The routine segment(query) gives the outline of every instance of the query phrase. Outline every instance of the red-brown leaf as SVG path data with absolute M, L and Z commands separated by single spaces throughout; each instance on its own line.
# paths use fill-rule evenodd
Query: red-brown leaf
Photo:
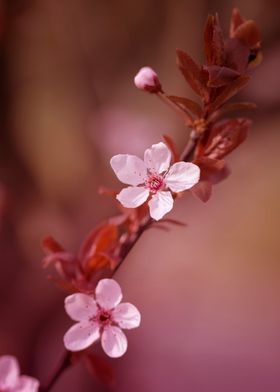
M 173 102 L 180 105 L 185 109 L 186 109 L 198 117 L 201 117 L 203 112 L 201 106 L 196 102 L 190 99 L 182 97 L 176 96 L 172 96 L 172 95 L 167 97 Z
M 233 69 L 227 67 L 214 65 L 210 65 L 212 66 L 207 66 L 204 68 L 208 71 L 209 75 L 208 86 L 211 87 L 221 87 L 230 83 L 234 80 L 238 78 L 241 74 Z
M 250 79 L 250 76 L 246 75 L 242 75 L 236 79 L 228 85 L 221 89 L 221 91 L 214 101 L 210 106 L 210 110 L 213 111 L 217 110 L 224 102 L 228 100 L 235 95 L 243 88 L 244 88 Z
M 63 252 L 64 250 L 64 249 L 52 236 L 48 236 L 44 238 L 43 237 L 41 244 L 43 249 L 46 253 L 50 253 Z
M 230 38 L 225 41 L 226 61 L 226 66 L 230 68 L 235 70 L 240 73 L 244 73 L 246 70 L 248 66 L 248 62 L 250 53 L 250 48 L 242 43 L 241 41 L 235 38 Z
M 217 65 L 221 66 L 224 65 L 225 57 L 224 45 L 224 41 L 222 31 L 219 23 L 218 16 L 209 15 L 205 26 L 204 35 L 204 47 L 206 59 L 208 65 Z
M 206 85 L 207 81 L 207 76 L 205 73 L 189 55 L 183 51 L 177 48 L 177 64 L 183 75 L 190 86 L 194 91 L 196 93 L 202 98 L 207 101 L 209 98 L 209 92 Z
M 230 25 L 229 36 L 232 37 L 233 37 L 236 30 L 239 26 L 245 22 L 245 19 L 242 17 L 238 8 L 234 8 L 232 12 L 231 20 Z
M 221 159 L 235 149 L 246 139 L 249 129 L 251 125 L 251 121 L 245 118 L 238 118 L 236 119 L 228 119 L 221 121 L 215 125 L 212 129 L 209 137 L 209 141 L 205 149 L 204 154 L 214 159 Z
M 202 201 L 205 202 L 206 202 L 210 199 L 212 192 L 212 184 L 208 181 L 199 181 L 199 183 L 198 183 L 193 187 L 191 189 L 192 194 Z
M 247 20 L 236 29 L 234 33 L 234 37 L 238 39 L 245 45 L 250 48 L 252 48 L 259 44 L 261 40 L 261 35 L 259 30 L 256 24 L 253 20 Z
M 227 113 L 234 111 L 247 110 L 251 109 L 255 109 L 257 106 L 257 105 L 251 102 L 235 102 L 237 103 L 232 103 L 224 104 L 217 112 L 213 113 L 213 114 L 210 119 L 211 121 L 215 121 L 220 117 Z

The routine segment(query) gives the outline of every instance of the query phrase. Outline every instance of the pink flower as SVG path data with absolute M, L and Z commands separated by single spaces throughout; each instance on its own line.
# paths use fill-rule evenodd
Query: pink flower
M 103 349 L 107 355 L 113 358 L 121 357 L 127 351 L 127 340 L 125 335 L 121 329 L 130 329 L 138 327 L 140 324 L 141 317 L 139 312 L 135 306 L 129 303 L 120 303 L 122 299 L 122 292 L 118 283 L 112 279 L 101 279 L 97 285 L 95 292 L 95 297 L 86 294 L 78 293 L 66 297 L 65 302 L 65 310 L 72 319 L 77 322 L 68 330 L 64 336 L 64 343 L 66 348 L 71 351 L 79 351 L 88 347 L 101 337 L 101 344 Z
M 170 167 L 171 156 L 171 152 L 164 143 L 160 142 L 145 151 L 144 156 L 144 161 L 136 156 L 124 154 L 120 154 L 112 157 L 110 163 L 116 175 L 120 181 L 131 186 L 125 188 L 116 196 L 123 206 L 127 208 L 135 208 L 143 204 L 151 194 L 151 198 L 148 203 L 151 217 L 156 220 L 160 219 L 173 208 L 173 200 L 172 193 L 166 190 L 168 188 L 175 193 L 184 191 L 191 188 L 199 181 L 200 175 L 200 170 L 198 166 L 192 163 L 182 162 L 177 162 Z
M 37 392 L 39 387 L 39 382 L 34 378 L 27 376 L 20 376 L 20 371 L 17 359 L 14 357 L 9 355 L 5 355 L 0 357 L 0 392 Z
M 162 88 L 157 75 L 155 71 L 151 68 L 146 66 L 146 67 L 141 68 L 135 77 L 134 80 L 135 85 L 138 89 L 154 93 L 162 92 Z

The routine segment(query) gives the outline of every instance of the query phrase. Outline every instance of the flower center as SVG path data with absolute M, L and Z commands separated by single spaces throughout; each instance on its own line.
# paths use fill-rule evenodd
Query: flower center
M 96 318 L 99 324 L 104 327 L 105 326 L 112 323 L 112 319 L 111 312 L 103 309 L 100 309 L 98 314 Z
M 164 180 L 162 176 L 158 174 L 154 173 L 151 173 L 145 183 L 146 188 L 150 190 L 151 193 L 155 193 L 159 191 L 164 185 Z

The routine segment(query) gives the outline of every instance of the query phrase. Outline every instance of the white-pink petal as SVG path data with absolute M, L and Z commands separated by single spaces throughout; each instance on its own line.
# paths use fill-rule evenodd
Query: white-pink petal
M 96 341 L 100 337 L 99 326 L 96 322 L 90 321 L 83 321 L 75 324 L 68 330 L 64 336 L 64 344 L 67 350 L 75 352 L 75 351 L 79 351 L 84 349 L 88 347 Z
M 109 357 L 116 358 L 120 357 L 126 352 L 127 348 L 127 339 L 125 335 L 120 328 L 119 328 L 115 326 L 109 326 L 104 329 L 104 330 L 101 337 L 101 343 L 102 347 L 105 352 Z
M 68 315 L 75 321 L 85 321 L 97 314 L 98 308 L 96 302 L 92 296 L 85 294 L 81 293 L 77 293 L 66 297 L 65 300 L 65 309 Z
M 139 327 L 141 321 L 141 317 L 140 313 L 136 307 L 130 303 L 121 303 L 114 309 L 112 313 L 113 319 L 121 328 L 126 329 L 130 329 L 134 328 Z
M 147 169 L 143 161 L 139 158 L 137 156 L 125 154 L 118 154 L 120 155 L 113 156 L 110 161 L 111 166 L 119 180 L 126 184 L 135 186 L 145 182 L 147 175 Z
M 129 208 L 135 208 L 143 204 L 147 199 L 149 195 L 149 191 L 146 188 L 142 187 L 128 187 L 121 190 L 121 191 L 116 197 L 124 207 Z
M 165 178 L 165 182 L 168 187 L 174 192 L 180 192 L 189 189 L 195 185 L 199 181 L 200 175 L 200 168 L 196 165 L 192 163 L 188 162 L 178 162 L 173 164 L 170 169 Z
M 11 392 L 37 392 L 39 387 L 39 381 L 34 378 L 27 376 L 21 376 L 20 378 L 19 376 L 18 382 L 15 388 L 13 388 Z
M 19 375 L 19 367 L 17 359 L 14 357 L 9 355 L 5 355 L 0 357 L 0 390 L 4 390 L 7 389 L 12 388 L 16 385 Z
M 165 171 L 169 168 L 171 159 L 171 153 L 167 146 L 162 142 L 159 142 L 159 143 L 152 145 L 151 148 L 147 149 L 144 154 L 144 161 L 146 165 L 152 172 L 161 173 Z
M 121 302 L 122 298 L 122 293 L 121 288 L 117 282 L 113 279 L 103 279 L 98 282 L 98 283 L 96 287 L 95 294 L 96 300 L 100 307 L 106 310 L 110 310 L 114 308 Z
M 174 201 L 171 192 L 167 191 L 160 191 L 155 194 L 148 203 L 150 211 L 150 214 L 152 218 L 158 221 L 159 220 L 174 207 L 173 206 Z

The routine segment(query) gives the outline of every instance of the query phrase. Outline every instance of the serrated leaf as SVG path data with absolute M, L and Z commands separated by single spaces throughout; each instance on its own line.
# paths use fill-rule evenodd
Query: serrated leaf
M 171 96 L 173 95 L 167 97 L 173 102 L 180 105 L 184 108 L 190 111 L 190 112 L 198 117 L 201 117 L 203 113 L 201 106 L 196 102 L 190 99 L 184 97 L 174 96 Z
M 251 125 L 251 120 L 244 118 L 237 118 L 235 119 L 226 119 L 215 124 L 212 129 L 210 134 L 208 143 L 205 148 L 204 154 L 209 156 L 211 158 L 217 159 L 221 159 L 227 155 L 235 149 L 246 139 L 249 129 Z
M 219 23 L 218 16 L 209 15 L 205 26 L 204 33 L 204 47 L 206 59 L 208 65 L 216 65 L 220 66 L 224 65 L 225 59 L 224 41 L 222 31 Z
M 177 48 L 177 64 L 185 79 L 192 89 L 197 94 L 206 101 L 209 99 L 209 92 L 206 85 L 207 81 L 207 77 L 201 67 L 199 67 L 195 61 L 185 52 Z

